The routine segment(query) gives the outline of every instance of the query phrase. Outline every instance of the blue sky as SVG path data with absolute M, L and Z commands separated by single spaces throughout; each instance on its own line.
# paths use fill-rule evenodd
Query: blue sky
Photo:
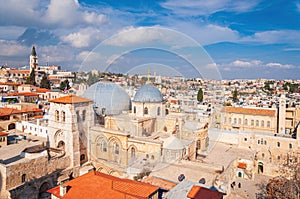
M 104 60 L 110 59 L 102 54 L 90 53 L 102 42 L 111 37 L 127 31 L 126 38 L 116 37 L 115 44 L 130 45 L 143 42 L 142 47 L 158 41 L 165 44 L 170 44 L 170 52 L 174 47 L 183 49 L 180 39 L 155 31 L 148 28 L 166 28 L 184 35 L 197 42 L 207 51 L 224 79 L 266 78 L 271 79 L 299 79 L 300 69 L 300 0 L 212 0 L 208 1 L 204 0 L 124 0 L 120 1 L 102 0 L 84 0 L 80 1 L 74 0 L 0 0 L 1 5 L 0 10 L 0 65 L 21 66 L 28 65 L 29 60 L 28 56 L 31 51 L 31 46 L 36 44 L 40 66 L 47 63 L 60 65 L 64 68 L 75 71 L 82 68 L 82 63 L 88 54 Z M 120 62 L 120 65 L 131 64 L 133 59 L 145 60 L 136 63 L 145 64 L 150 63 L 151 59 L 143 53 L 132 53 Z M 173 69 L 180 67 L 181 61 L 171 62 L 169 55 L 165 57 L 163 53 L 154 53 L 156 57 L 155 64 L 172 65 Z M 189 56 L 197 57 L 197 50 Z M 166 60 L 157 63 L 157 60 L 162 60 Z

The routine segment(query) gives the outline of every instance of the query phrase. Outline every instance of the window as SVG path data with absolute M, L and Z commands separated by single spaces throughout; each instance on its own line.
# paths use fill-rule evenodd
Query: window
M 251 120 L 251 126 L 254 126 L 254 120 Z
M 225 124 L 227 122 L 227 118 L 225 116 L 224 121 Z
M 291 150 L 292 148 L 292 144 L 290 142 L 289 147 Z
M 280 156 L 278 154 L 277 159 L 280 160 Z
M 270 121 L 267 121 L 267 128 L 270 128 L 271 124 L 270 126 Z
M 265 139 L 264 144 L 267 145 L 267 141 Z
M 104 140 L 102 140 L 101 144 L 101 148 L 102 152 L 107 152 L 107 142 Z
M 133 112 L 135 115 L 136 111 L 136 106 L 134 106 L 133 108 Z
M 65 122 L 65 113 L 66 112 L 62 111 L 62 122 Z
M 241 124 L 241 118 L 238 119 L 238 124 Z
M 115 144 L 114 153 L 118 155 L 119 153 L 119 146 L 116 142 Z
M 78 123 L 80 120 L 80 118 L 79 111 L 76 111 L 77 121 Z
M 248 125 L 248 121 L 249 120 L 245 119 L 245 125 Z
M 263 154 L 262 152 L 262 158 L 266 157 L 265 156 L 264 152 Z
M 133 146 L 131 149 L 131 158 L 135 158 L 135 148 Z
M 160 107 L 158 107 L 157 110 L 157 116 L 160 116 Z
M 86 110 L 83 110 L 82 113 L 82 121 L 85 121 L 86 117 Z
M 264 127 L 264 121 L 262 119 L 261 123 L 261 127 Z
M 259 120 L 256 120 L 256 127 L 260 126 L 259 125 Z
M 244 141 L 247 141 L 247 138 L 244 138 Z
M 59 111 L 57 109 L 55 112 L 55 121 L 57 121 L 58 123 L 59 119 Z
M 237 118 L 234 118 L 234 124 L 238 123 L 237 122 Z
M 232 118 L 229 118 L 229 122 L 231 125 L 232 122 Z
M 277 147 L 280 147 L 280 142 L 277 142 Z
M 144 114 L 147 115 L 148 113 L 148 108 L 146 106 L 144 109 Z
M 26 174 L 23 174 L 21 178 L 23 184 L 26 180 Z
M 260 140 L 258 140 L 258 144 L 260 144 Z
M 261 141 L 262 146 L 264 143 L 262 138 Z
M 85 154 L 81 154 L 80 158 L 80 162 L 81 161 L 85 160 Z

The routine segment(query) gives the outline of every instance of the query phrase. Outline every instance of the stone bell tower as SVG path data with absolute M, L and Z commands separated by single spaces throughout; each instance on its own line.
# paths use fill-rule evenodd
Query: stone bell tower
M 34 69 L 36 72 L 38 69 L 38 58 L 35 48 L 35 46 L 33 46 L 32 49 L 30 56 L 30 72 Z

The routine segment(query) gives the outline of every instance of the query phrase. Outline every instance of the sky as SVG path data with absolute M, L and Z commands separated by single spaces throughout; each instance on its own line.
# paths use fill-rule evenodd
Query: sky
M 75 71 L 90 69 L 86 64 L 92 64 L 97 69 L 117 68 L 121 72 L 131 71 L 141 66 L 158 65 L 157 74 L 161 65 L 173 70 L 178 70 L 184 77 L 195 73 L 194 69 L 200 71 L 200 76 L 211 78 L 210 73 L 216 73 L 224 79 L 254 79 L 258 78 L 277 79 L 300 79 L 300 0 L 209 0 L 124 0 L 120 1 L 102 0 L 0 0 L 1 5 L 0 10 L 0 65 L 19 67 L 28 66 L 32 45 L 35 45 L 39 59 L 39 65 L 61 65 L 63 69 Z M 211 66 L 212 70 L 205 70 Z

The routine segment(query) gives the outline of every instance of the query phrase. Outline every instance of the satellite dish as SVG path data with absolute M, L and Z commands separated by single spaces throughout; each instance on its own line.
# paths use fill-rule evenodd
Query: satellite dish
M 203 184 L 207 183 L 206 182 L 205 178 L 201 178 L 199 181 L 199 183 Z
M 184 180 L 185 179 L 185 175 L 184 174 L 180 174 L 178 177 L 178 181 L 180 181 L 180 182 Z

